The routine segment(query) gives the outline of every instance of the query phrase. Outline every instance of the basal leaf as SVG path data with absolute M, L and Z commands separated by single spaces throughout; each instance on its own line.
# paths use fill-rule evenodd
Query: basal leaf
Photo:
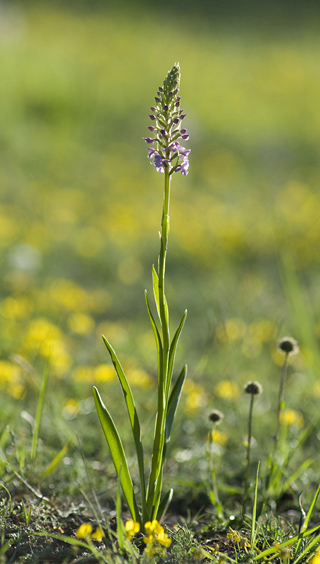
M 140 481 L 141 493 L 143 508 L 143 510 L 146 510 L 145 502 L 146 494 L 144 471 L 144 459 L 143 448 L 141 440 L 141 433 L 139 420 L 131 388 L 117 356 L 113 348 L 104 335 L 102 337 L 108 350 L 120 382 L 126 403 L 129 417 L 133 434 L 137 457 L 138 461 Z M 147 518 L 147 514 L 143 515 Z
M 105 436 L 107 440 L 114 464 L 117 474 L 120 478 L 121 485 L 132 517 L 135 521 L 141 522 L 140 516 L 136 502 L 132 481 L 130 475 L 126 458 L 121 440 L 118 432 L 110 414 L 104 404 L 96 387 L 93 387 L 93 394 L 98 414 Z

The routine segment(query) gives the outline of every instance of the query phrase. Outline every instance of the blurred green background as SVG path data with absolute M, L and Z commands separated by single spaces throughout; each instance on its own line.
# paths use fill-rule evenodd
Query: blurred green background
M 146 135 L 149 110 L 158 87 L 176 60 L 180 62 L 182 107 L 186 110 L 190 152 L 190 175 L 173 179 L 167 282 L 167 294 L 174 326 L 186 308 L 190 311 L 176 362 L 188 362 L 189 374 L 173 444 L 173 465 L 202 455 L 211 407 L 228 412 L 224 425 L 235 457 L 242 453 L 245 426 L 239 423 L 248 406 L 240 391 L 246 380 L 259 379 L 266 388 L 259 405 L 261 437 L 267 416 L 273 422 L 281 359 L 275 349 L 276 339 L 288 333 L 299 340 L 302 352 L 292 365 L 288 404 L 308 422 L 316 416 L 320 390 L 317 379 L 320 300 L 320 164 L 319 4 L 315 2 L 228 2 L 190 1 L 141 2 L 75 1 L 67 2 L 0 2 L 0 145 L 1 149 L 0 272 L 0 373 L 2 425 L 12 424 L 26 441 L 45 364 L 50 359 L 49 389 L 42 430 L 54 452 L 76 431 L 83 436 L 85 455 L 101 459 L 99 425 L 91 397 L 91 386 L 96 383 L 110 406 L 123 400 L 100 336 L 103 332 L 114 345 L 138 396 L 146 431 L 152 424 L 156 393 L 156 354 L 144 302 L 143 289 L 151 290 L 151 265 L 157 261 L 162 201 L 163 177 L 150 166 L 142 137 Z M 0 445 L 5 449 L 9 436 L 3 433 Z M 233 436 L 235 424 L 241 431 Z

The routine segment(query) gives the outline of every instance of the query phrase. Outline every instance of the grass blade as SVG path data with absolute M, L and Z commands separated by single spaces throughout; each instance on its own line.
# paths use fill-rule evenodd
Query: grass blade
M 301 528 L 300 532 L 302 533 L 307 529 L 312 513 L 318 498 L 320 491 L 320 483 L 313 499 L 309 509 Z M 299 540 L 296 547 L 295 554 L 297 554 L 299 547 L 301 543 L 301 540 Z
M 305 460 L 293 474 L 286 480 L 281 489 L 281 491 L 285 492 L 286 490 L 290 488 L 291 484 L 296 481 L 301 474 L 314 462 L 314 458 L 310 458 L 306 460 Z
M 272 546 L 262 552 L 253 558 L 254 561 L 259 560 L 268 556 L 272 554 L 278 553 L 281 549 L 286 547 L 292 545 L 300 539 L 306 538 L 315 532 L 319 530 L 320 526 L 318 525 L 309 530 L 299 534 L 280 544 Z
M 46 477 L 52 473 L 52 472 L 63 457 L 64 457 L 68 450 L 72 442 L 68 442 L 60 451 L 42 474 L 41 477 Z
M 156 519 L 160 522 L 162 518 L 165 514 L 168 507 L 172 499 L 173 493 L 173 489 L 171 488 L 166 494 L 163 498 L 159 505 L 157 514 Z
M 251 531 L 250 542 L 251 550 L 252 550 L 255 543 L 256 531 L 256 521 L 257 507 L 258 487 L 258 481 L 260 465 L 260 461 L 258 464 L 256 475 L 255 489 L 254 500 L 252 515 L 252 520 Z
M 38 440 L 40 424 L 43 408 L 45 393 L 47 385 L 49 370 L 50 358 L 45 367 L 40 390 L 38 402 L 37 407 L 34 427 L 33 431 L 31 453 L 31 461 L 34 462 L 36 457 L 37 452 Z
M 309 553 L 314 546 L 315 544 L 319 543 L 320 538 L 320 534 L 319 534 L 312 540 L 296 559 L 294 559 L 293 564 L 295 564 L 301 560 L 305 555 Z M 300 546 L 300 543 L 299 544 Z
M 94 399 L 101 424 L 108 443 L 111 454 L 117 474 L 120 478 L 121 485 L 131 514 L 133 519 L 141 524 L 141 520 L 136 502 L 133 486 L 129 471 L 128 466 L 123 447 L 119 434 L 109 412 L 103 403 L 97 388 L 93 387 Z
M 305 520 L 303 525 L 301 529 L 301 532 L 303 532 L 307 529 L 312 513 L 318 498 L 320 491 L 320 483 L 315 494 L 315 495 L 311 504 Z

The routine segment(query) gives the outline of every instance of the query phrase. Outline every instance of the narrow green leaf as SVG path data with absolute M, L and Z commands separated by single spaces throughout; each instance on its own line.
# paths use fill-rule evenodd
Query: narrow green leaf
M 37 537 L 47 537 L 51 539 L 54 539 L 62 541 L 75 546 L 81 546 L 81 548 L 84 548 L 89 549 L 88 544 L 87 542 L 76 539 L 73 537 L 68 537 L 65 535 L 57 535 L 53 533 L 47 533 L 45 532 L 41 533 L 37 533 L 33 532 L 32 534 L 36 536 Z
M 42 474 L 41 476 L 44 477 L 50 475 L 60 461 L 65 455 L 67 452 L 70 446 L 71 442 L 68 442 L 60 451 L 50 464 Z
M 159 512 L 160 502 L 161 497 L 163 480 L 164 462 L 163 456 L 165 456 L 165 448 L 163 448 L 162 451 L 162 457 L 159 462 L 159 472 L 155 485 L 152 502 L 151 516 L 151 520 L 156 519 Z
M 155 482 L 155 488 L 153 493 L 152 506 L 152 519 L 156 519 L 159 513 L 160 503 L 160 499 L 162 487 L 163 467 L 167 451 L 167 445 L 170 439 L 171 430 L 176 411 L 178 405 L 187 371 L 187 367 L 185 364 L 171 392 L 168 404 L 165 429 L 165 442 L 163 442 L 162 450 L 162 454 L 158 461 L 157 478 Z
M 172 390 L 169 398 L 167 415 L 166 422 L 166 441 L 167 443 L 170 439 L 171 430 L 176 411 L 178 406 L 181 395 L 182 390 L 187 373 L 187 365 L 184 366 L 178 377 Z
M 156 305 L 158 316 L 160 319 L 160 312 L 159 293 L 159 280 L 158 275 L 155 269 L 154 264 L 152 267 L 152 273 L 153 289 L 154 297 Z
M 294 483 L 305 470 L 314 462 L 314 458 L 309 458 L 303 462 L 295 472 L 291 474 L 291 475 L 285 482 L 281 488 L 281 491 L 285 491 L 289 489 L 292 483 Z
M 173 370 L 176 352 L 179 339 L 187 316 L 187 310 L 185 310 L 185 311 L 182 318 L 180 323 L 176 331 L 171 344 L 169 353 L 168 374 L 167 388 L 166 392 L 168 395 Z
M 315 495 L 310 506 L 308 513 L 307 513 L 305 521 L 301 529 L 301 532 L 303 532 L 307 529 L 312 513 L 318 498 L 320 491 L 320 484 L 318 487 Z
M 257 508 L 258 488 L 258 482 L 260 463 L 259 461 L 256 474 L 255 489 L 253 508 L 252 515 L 251 535 L 250 540 L 250 544 L 252 550 L 255 543 L 256 529 L 256 520 Z
M 162 365 L 162 352 L 163 350 L 161 338 L 150 307 L 147 292 L 145 289 L 145 297 L 147 309 L 151 323 L 154 332 L 157 350 L 158 358 L 158 365 L 161 361 L 161 367 Z M 159 374 L 161 373 L 159 369 Z M 157 367 L 160 369 L 160 366 Z
M 170 503 L 172 499 L 173 493 L 173 489 L 171 488 L 165 495 L 161 501 L 161 502 L 159 506 L 156 518 L 157 519 L 159 523 L 165 514 Z
M 116 513 L 117 533 L 117 537 L 119 545 L 120 551 L 122 552 L 124 548 L 124 530 L 123 524 L 121 518 L 122 507 L 121 500 L 121 486 L 120 475 L 118 478 L 117 490 L 116 503 Z M 121 476 L 121 472 L 120 470 L 120 474 Z
M 100 551 L 96 548 L 92 542 L 87 543 L 87 542 L 63 535 L 48 533 L 45 532 L 41 533 L 34 532 L 33 534 L 36 536 L 43 536 L 61 541 L 74 546 L 78 546 L 87 550 L 89 550 L 93 553 L 99 563 L 99 560 L 101 555 Z
M 316 492 L 304 521 L 301 527 L 300 533 L 301 532 L 302 533 L 307 529 L 312 513 L 318 498 L 320 490 L 320 485 L 319 485 Z M 299 540 L 296 547 L 295 554 L 297 554 L 299 548 L 301 543 L 301 540 Z
M 160 307 L 159 286 L 159 278 L 154 266 L 153 264 L 152 269 L 153 291 L 159 319 L 161 319 L 160 314 Z M 167 302 L 165 296 L 164 297 L 164 301 L 165 315 L 167 327 L 169 326 L 169 315 Z
M 40 423 L 43 409 L 44 400 L 47 384 L 49 373 L 50 357 L 44 370 L 39 396 L 36 413 L 32 439 L 31 456 L 32 463 L 35 460 L 37 451 L 39 431 L 40 427 Z
M 105 436 L 107 440 L 117 474 L 120 478 L 121 486 L 133 519 L 141 523 L 141 521 L 134 493 L 132 481 L 130 475 L 126 458 L 120 437 L 112 418 L 104 404 L 96 387 L 93 387 L 93 393 L 97 411 Z
M 108 350 L 120 382 L 124 396 L 130 421 L 133 434 L 139 468 L 140 486 L 144 517 L 147 518 L 146 509 L 146 492 L 144 466 L 144 459 L 143 446 L 141 440 L 141 432 L 139 420 L 131 388 L 124 372 L 117 356 L 113 348 L 105 336 L 102 336 L 104 342 Z

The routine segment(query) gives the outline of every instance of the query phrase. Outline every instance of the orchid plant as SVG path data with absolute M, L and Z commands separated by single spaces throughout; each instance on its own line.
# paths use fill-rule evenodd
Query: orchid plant
M 165 278 L 169 231 L 169 214 L 171 181 L 174 173 L 188 174 L 190 150 L 179 144 L 189 139 L 188 131 L 181 125 L 186 115 L 181 107 L 181 98 L 178 94 L 180 83 L 180 65 L 176 63 L 167 75 L 155 98 L 156 105 L 151 107 L 150 117 L 152 124 L 148 128 L 152 136 L 143 138 L 148 145 L 148 156 L 152 165 L 164 176 L 164 193 L 160 240 L 160 250 L 157 269 L 152 267 L 153 292 L 158 320 L 154 316 L 151 309 L 147 292 L 145 292 L 146 304 L 156 343 L 158 362 L 158 396 L 151 465 L 149 479 L 146 478 L 144 454 L 139 419 L 133 395 L 129 383 L 114 349 L 104 335 L 103 339 L 108 350 L 121 385 L 126 404 L 137 457 L 140 481 L 141 509 L 139 508 L 124 449 L 118 430 L 96 387 L 93 390 L 96 407 L 104 433 L 108 443 L 118 477 L 133 520 L 144 527 L 145 523 L 160 520 L 172 497 L 171 489 L 164 496 L 162 490 L 164 465 L 173 422 L 187 372 L 186 364 L 173 383 L 174 364 L 177 346 L 187 315 L 186 310 L 171 340 L 169 326 L 169 310 L 165 294 Z

